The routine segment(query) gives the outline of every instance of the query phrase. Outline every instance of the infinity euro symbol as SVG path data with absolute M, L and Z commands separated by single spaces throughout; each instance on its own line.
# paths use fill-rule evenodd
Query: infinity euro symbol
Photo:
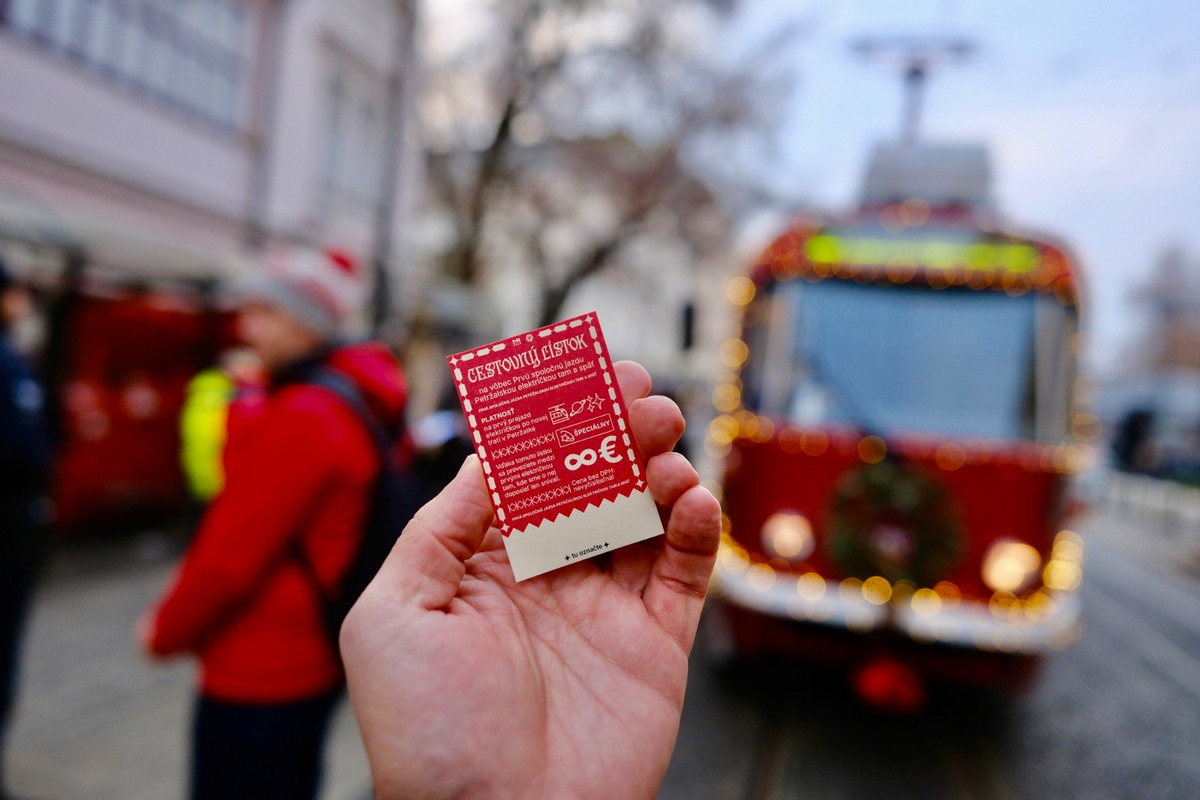
M 602 440 L 599 452 L 590 448 L 585 449 L 576 454 L 568 454 L 564 460 L 564 464 L 569 471 L 576 471 L 582 467 L 596 463 L 599 457 L 610 463 L 617 463 L 623 460 L 623 456 L 615 451 L 617 436 L 611 435 Z
M 575 471 L 586 465 L 590 465 L 595 463 L 597 459 L 597 454 L 595 450 L 589 448 L 584 450 L 577 454 L 570 454 L 565 457 L 564 464 L 569 471 Z
M 610 463 L 617 463 L 622 460 L 622 456 L 615 452 L 616 444 L 616 435 L 611 435 L 602 440 L 599 455 L 606 461 Z

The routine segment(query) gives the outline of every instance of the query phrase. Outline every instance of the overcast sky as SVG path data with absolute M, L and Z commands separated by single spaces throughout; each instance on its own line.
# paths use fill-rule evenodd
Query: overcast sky
M 1075 0 L 749 0 L 731 34 L 731 43 L 758 41 L 789 19 L 811 19 L 810 35 L 773 57 L 798 70 L 799 82 L 792 107 L 787 110 L 782 164 L 771 172 L 820 204 L 841 208 L 853 200 L 868 148 L 877 140 L 893 137 L 898 126 L 901 95 L 899 79 L 882 66 L 863 63 L 850 54 L 848 43 L 868 34 L 961 34 L 976 42 L 980 52 L 972 62 L 935 73 L 928 87 L 922 127 L 927 140 L 981 140 L 991 147 L 999 208 L 1015 223 L 1052 232 L 1073 246 L 1089 274 L 1091 337 L 1089 350 L 1096 367 L 1106 369 L 1135 324 L 1127 298 L 1164 247 L 1174 241 L 1200 254 L 1200 3 L 1195 0 L 1146 0 L 1116 3 Z

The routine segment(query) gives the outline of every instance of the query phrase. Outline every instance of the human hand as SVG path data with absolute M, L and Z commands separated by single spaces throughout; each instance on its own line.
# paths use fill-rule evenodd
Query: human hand
M 666 771 L 679 728 L 690 652 L 718 546 L 720 507 L 683 456 L 669 451 L 683 432 L 683 418 L 673 401 L 649 396 L 650 378 L 640 365 L 623 361 L 613 366 L 629 409 L 630 427 L 646 462 L 647 483 L 665 518 L 666 535 L 518 583 L 513 578 L 478 460 L 471 456 L 449 486 L 418 513 L 344 623 L 340 641 L 352 700 L 380 798 L 652 798 Z

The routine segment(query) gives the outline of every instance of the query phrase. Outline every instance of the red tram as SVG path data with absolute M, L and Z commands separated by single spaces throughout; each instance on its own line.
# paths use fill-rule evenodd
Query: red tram
M 1092 456 L 1079 431 L 1091 418 L 1076 406 L 1080 276 L 1066 250 L 1044 238 L 1015 235 L 997 224 L 985 203 L 928 188 L 901 195 L 893 190 L 866 192 L 862 207 L 841 218 L 799 222 L 766 249 L 748 276 L 731 280 L 727 295 L 742 313 L 742 333 L 719 347 L 726 374 L 713 393 L 718 414 L 707 429 L 708 449 L 721 459 L 724 527 L 715 583 L 722 626 L 737 653 L 790 652 L 863 670 L 887 662 L 914 677 L 1014 688 L 1028 682 L 1040 653 L 1072 642 L 1078 628 L 1082 542 L 1066 525 L 1074 508 L 1067 482 Z M 910 144 L 876 159 L 916 158 L 927 166 L 938 160 L 937 147 Z

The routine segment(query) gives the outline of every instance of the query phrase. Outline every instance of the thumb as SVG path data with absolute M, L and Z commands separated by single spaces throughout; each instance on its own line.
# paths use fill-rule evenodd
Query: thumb
M 372 582 L 402 602 L 413 603 L 427 609 L 444 608 L 454 597 L 465 574 L 465 563 L 480 547 L 494 514 L 479 459 L 474 455 L 468 457 L 453 480 L 432 500 L 419 510 L 407 526 Z

